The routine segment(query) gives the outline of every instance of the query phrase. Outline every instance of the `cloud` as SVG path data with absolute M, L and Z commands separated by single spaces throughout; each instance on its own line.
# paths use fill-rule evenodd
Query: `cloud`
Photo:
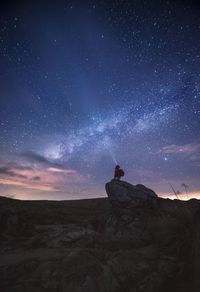
M 200 158 L 200 144 L 196 143 L 189 143 L 191 144 L 179 145 L 173 144 L 165 146 L 159 151 L 159 153 L 168 154 L 174 154 L 181 155 L 185 157 L 189 157 L 191 161 L 192 160 L 199 160 Z
M 53 167 L 49 167 L 48 170 L 52 172 L 62 173 L 64 170 L 59 168 Z
M 8 165 L 6 166 L 12 169 L 15 168 L 13 169 L 20 170 L 30 170 L 33 168 L 30 166 L 25 166 L 18 163 L 20 162 L 11 161 L 9 163 L 8 161 L 6 165 Z M 3 163 L 4 162 L 0 163 L 3 164 Z
M 77 171 L 73 169 L 64 169 L 64 168 L 62 169 L 54 167 L 49 167 L 47 170 L 54 173 L 60 173 L 68 175 L 73 175 L 77 173 Z
M 27 176 L 17 173 L 12 170 L 8 167 L 0 167 L 0 176 L 1 174 L 3 175 L 12 177 L 16 177 L 20 178 L 27 179 Z
M 56 163 L 51 161 L 44 156 L 32 151 L 27 151 L 19 154 L 19 157 L 25 160 L 25 162 L 27 162 L 34 166 L 37 165 L 42 166 L 46 168 L 50 168 L 65 169 L 65 166 L 59 163 Z
M 20 154 L 20 156 L 24 158 L 30 162 L 35 163 L 47 164 L 51 163 L 50 161 L 43 156 L 34 152 L 30 151 L 27 151 Z
M 23 153 L 22 157 L 26 157 L 26 161 L 23 160 L 19 162 L 19 154 L 16 158 L 16 162 L 11 162 L 0 164 L 0 186 L 14 186 L 18 189 L 20 188 L 24 193 L 28 190 L 33 190 L 56 193 L 59 192 L 68 193 L 73 191 L 81 185 L 87 178 L 79 173 L 79 172 L 73 169 L 68 168 L 60 164 L 53 163 L 49 161 L 44 157 L 34 153 L 35 152 L 27 152 Z M 27 160 L 32 161 L 31 166 L 26 167 Z M 35 164 L 35 161 L 40 162 Z
M 38 181 L 41 180 L 40 176 L 36 176 L 32 177 L 32 180 Z

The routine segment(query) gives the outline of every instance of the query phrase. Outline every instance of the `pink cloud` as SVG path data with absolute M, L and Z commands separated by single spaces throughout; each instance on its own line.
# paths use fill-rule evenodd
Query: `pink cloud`
M 37 168 L 9 167 L 4 165 L 0 165 L 0 184 L 3 185 L 13 186 L 23 188 L 26 190 L 30 189 L 35 190 L 53 192 L 60 191 L 65 192 L 71 189 L 73 185 L 80 184 L 86 181 L 88 179 L 73 169 L 62 169 L 54 167 L 45 168 Z
M 186 157 L 190 157 L 191 160 L 199 160 L 200 158 L 200 144 L 196 143 L 189 143 L 191 144 L 179 145 L 173 144 L 165 146 L 159 151 L 160 153 L 169 154 L 175 154 L 182 155 Z

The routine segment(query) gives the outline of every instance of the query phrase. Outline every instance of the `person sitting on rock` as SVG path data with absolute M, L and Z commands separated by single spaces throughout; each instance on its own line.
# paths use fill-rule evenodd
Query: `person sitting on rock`
M 124 176 L 125 173 L 124 172 L 120 167 L 119 165 L 116 165 L 114 175 L 114 179 L 119 180 L 120 180 L 121 177 Z

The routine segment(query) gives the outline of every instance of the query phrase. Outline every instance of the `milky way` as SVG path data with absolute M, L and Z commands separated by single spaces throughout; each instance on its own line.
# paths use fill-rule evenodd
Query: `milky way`
M 117 1 L 60 1 L 55 3 L 35 1 L 34 5 L 21 1 L 16 4 L 6 2 L 1 4 L 0 39 L 0 167 L 0 194 L 17 198 L 36 199 L 72 199 L 105 196 L 104 183 L 112 178 L 114 165 L 119 163 L 125 171 L 125 179 L 133 184 L 142 183 L 154 189 L 159 195 L 174 198 L 170 184 L 178 191 L 181 199 L 200 196 L 200 137 L 199 133 L 200 119 L 200 7 L 196 1 Z M 184 183 L 189 191 L 186 197 Z

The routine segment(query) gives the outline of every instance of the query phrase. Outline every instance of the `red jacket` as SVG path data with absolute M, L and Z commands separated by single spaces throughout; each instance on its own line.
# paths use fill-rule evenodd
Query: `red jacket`
M 120 167 L 118 164 L 115 168 L 114 177 L 118 177 L 119 178 L 123 176 L 124 176 L 124 172 Z

